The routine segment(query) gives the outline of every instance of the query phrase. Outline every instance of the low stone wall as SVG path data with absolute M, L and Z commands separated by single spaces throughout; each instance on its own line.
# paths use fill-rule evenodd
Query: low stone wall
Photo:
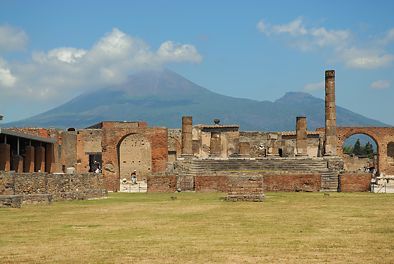
M 24 203 L 49 203 L 52 201 L 64 200 L 83 199 L 93 198 L 106 196 L 108 192 L 104 189 L 103 176 L 99 174 L 88 173 L 84 174 L 58 174 L 36 173 L 24 173 L 0 172 L 0 195 L 21 195 Z
M 147 186 L 148 184 L 147 192 L 175 192 L 176 190 L 177 182 L 177 178 L 174 174 L 173 176 L 149 176 L 147 179 Z
M 243 176 L 257 176 L 263 178 L 263 190 L 272 192 L 273 191 L 278 191 L 291 192 L 295 191 L 318 192 L 321 186 L 321 177 L 320 173 L 303 174 L 297 173 L 269 174 L 263 174 L 257 175 L 252 173 L 251 175 L 220 175 L 195 176 L 195 190 L 198 192 L 208 192 L 212 191 L 227 192 L 229 191 L 229 178 L 231 179 Z
M 228 192 L 228 188 L 229 182 L 228 177 L 230 176 L 195 176 L 195 191 L 200 192 Z
M 277 191 L 292 192 L 296 191 L 319 192 L 321 185 L 321 176 L 318 172 L 313 174 L 272 174 L 264 175 L 264 191 L 270 191 L 268 192 Z
M 23 199 L 23 196 L 21 195 L 0 195 L 0 208 L 4 207 L 19 208 L 21 207 Z
M 339 181 L 340 191 L 343 192 L 365 192 L 370 191 L 370 186 L 372 177 L 372 173 L 341 173 L 339 176 Z
M 226 198 L 227 201 L 247 201 L 262 202 L 264 198 L 263 189 L 263 176 L 237 176 L 235 177 L 228 177 L 229 184 L 228 185 L 228 194 Z
M 312 173 L 308 174 L 296 173 L 270 174 L 259 174 L 253 173 L 249 174 L 245 173 L 242 175 L 232 173 L 227 175 L 202 175 L 194 176 L 194 190 L 197 192 L 230 192 L 230 185 L 235 186 L 233 180 L 240 179 L 243 177 L 260 177 L 262 180 L 263 191 L 280 191 L 291 192 L 296 191 L 319 192 L 321 185 L 321 177 L 320 173 Z M 148 192 L 172 192 L 176 191 L 177 181 L 177 176 L 150 176 L 148 179 Z M 242 185 L 242 182 L 238 183 Z

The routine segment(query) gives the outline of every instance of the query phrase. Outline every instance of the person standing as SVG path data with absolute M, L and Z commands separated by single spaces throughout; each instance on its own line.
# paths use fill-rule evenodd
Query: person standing
M 137 182 L 137 177 L 136 170 L 134 170 L 131 174 L 131 182 L 132 184 L 136 184 Z

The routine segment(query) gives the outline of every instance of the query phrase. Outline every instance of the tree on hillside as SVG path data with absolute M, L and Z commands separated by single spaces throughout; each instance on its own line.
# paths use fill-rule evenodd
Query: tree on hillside
M 352 154 L 353 152 L 353 147 L 349 145 L 345 145 L 344 147 L 343 145 L 343 153 L 348 154 Z
M 358 138 L 354 145 L 353 150 L 353 154 L 357 156 L 363 155 L 362 154 L 361 144 L 359 139 Z
M 374 153 L 373 147 L 371 143 L 369 142 L 367 142 L 364 148 L 365 155 L 366 155 L 370 158 L 372 158 Z

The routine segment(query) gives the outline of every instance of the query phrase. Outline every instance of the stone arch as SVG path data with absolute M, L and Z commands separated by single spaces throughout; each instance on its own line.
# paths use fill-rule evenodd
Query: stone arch
M 394 164 L 394 142 L 392 141 L 387 144 L 387 161 L 389 164 L 389 165 L 393 166 Z
M 378 168 L 379 146 L 378 142 L 379 143 L 376 139 L 369 135 L 370 134 L 365 132 L 363 133 L 349 133 L 349 136 L 344 137 L 342 143 L 343 141 L 341 148 L 343 154 L 342 155 L 344 163 L 344 168 L 346 171 L 350 171 L 354 172 L 365 171 L 367 168 L 367 171 L 371 172 Z M 369 137 L 368 141 L 373 141 L 372 145 L 375 145 L 376 149 L 374 151 L 374 155 L 369 157 L 365 156 L 350 155 L 346 155 L 343 151 L 343 147 L 344 147 L 346 141 L 354 136 L 358 136 L 359 138 L 359 135 L 363 135 Z
M 337 129 L 337 136 L 338 140 L 337 145 L 337 154 L 342 157 L 345 157 L 345 155 L 342 148 L 346 140 L 347 139 L 352 136 L 358 134 L 362 134 L 367 136 L 371 138 L 376 144 L 377 150 L 376 148 L 377 158 L 375 162 L 375 165 L 378 172 L 380 171 L 380 167 L 382 160 L 382 155 L 381 151 L 382 145 L 382 139 L 379 135 L 378 131 L 374 128 L 364 127 L 340 127 L 338 128 Z
M 132 171 L 135 170 L 137 171 L 137 179 L 140 180 L 146 179 L 147 175 L 151 172 L 152 168 L 152 151 L 150 142 L 144 135 L 136 133 L 130 133 L 121 138 L 118 144 L 117 148 L 118 158 L 119 178 L 122 179 L 124 178 L 129 179 Z

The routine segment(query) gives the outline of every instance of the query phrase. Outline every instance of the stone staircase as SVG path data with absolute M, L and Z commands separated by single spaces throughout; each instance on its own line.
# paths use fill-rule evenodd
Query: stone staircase
M 261 173 L 321 173 L 321 192 L 337 192 L 339 184 L 338 179 L 338 173 L 333 169 L 329 169 L 327 160 L 322 158 L 307 158 L 303 159 L 299 158 L 267 158 L 265 159 L 193 159 L 182 163 L 182 169 L 178 172 L 179 177 L 183 178 L 185 182 L 189 182 L 190 188 L 192 188 L 192 183 L 191 179 L 195 176 L 202 175 L 219 175 L 220 173 L 229 174 L 240 174 L 251 175 Z
M 322 159 L 258 159 L 254 160 L 244 159 L 232 159 L 224 160 L 206 159 L 204 160 L 192 160 L 190 164 L 189 171 L 186 172 L 187 175 L 198 175 L 210 173 L 227 172 L 274 172 L 278 171 L 283 172 L 316 172 L 327 171 L 327 162 Z
M 321 172 L 321 187 L 320 191 L 323 192 L 337 192 L 339 187 L 338 177 L 338 173 L 334 171 L 330 170 L 325 171 Z

